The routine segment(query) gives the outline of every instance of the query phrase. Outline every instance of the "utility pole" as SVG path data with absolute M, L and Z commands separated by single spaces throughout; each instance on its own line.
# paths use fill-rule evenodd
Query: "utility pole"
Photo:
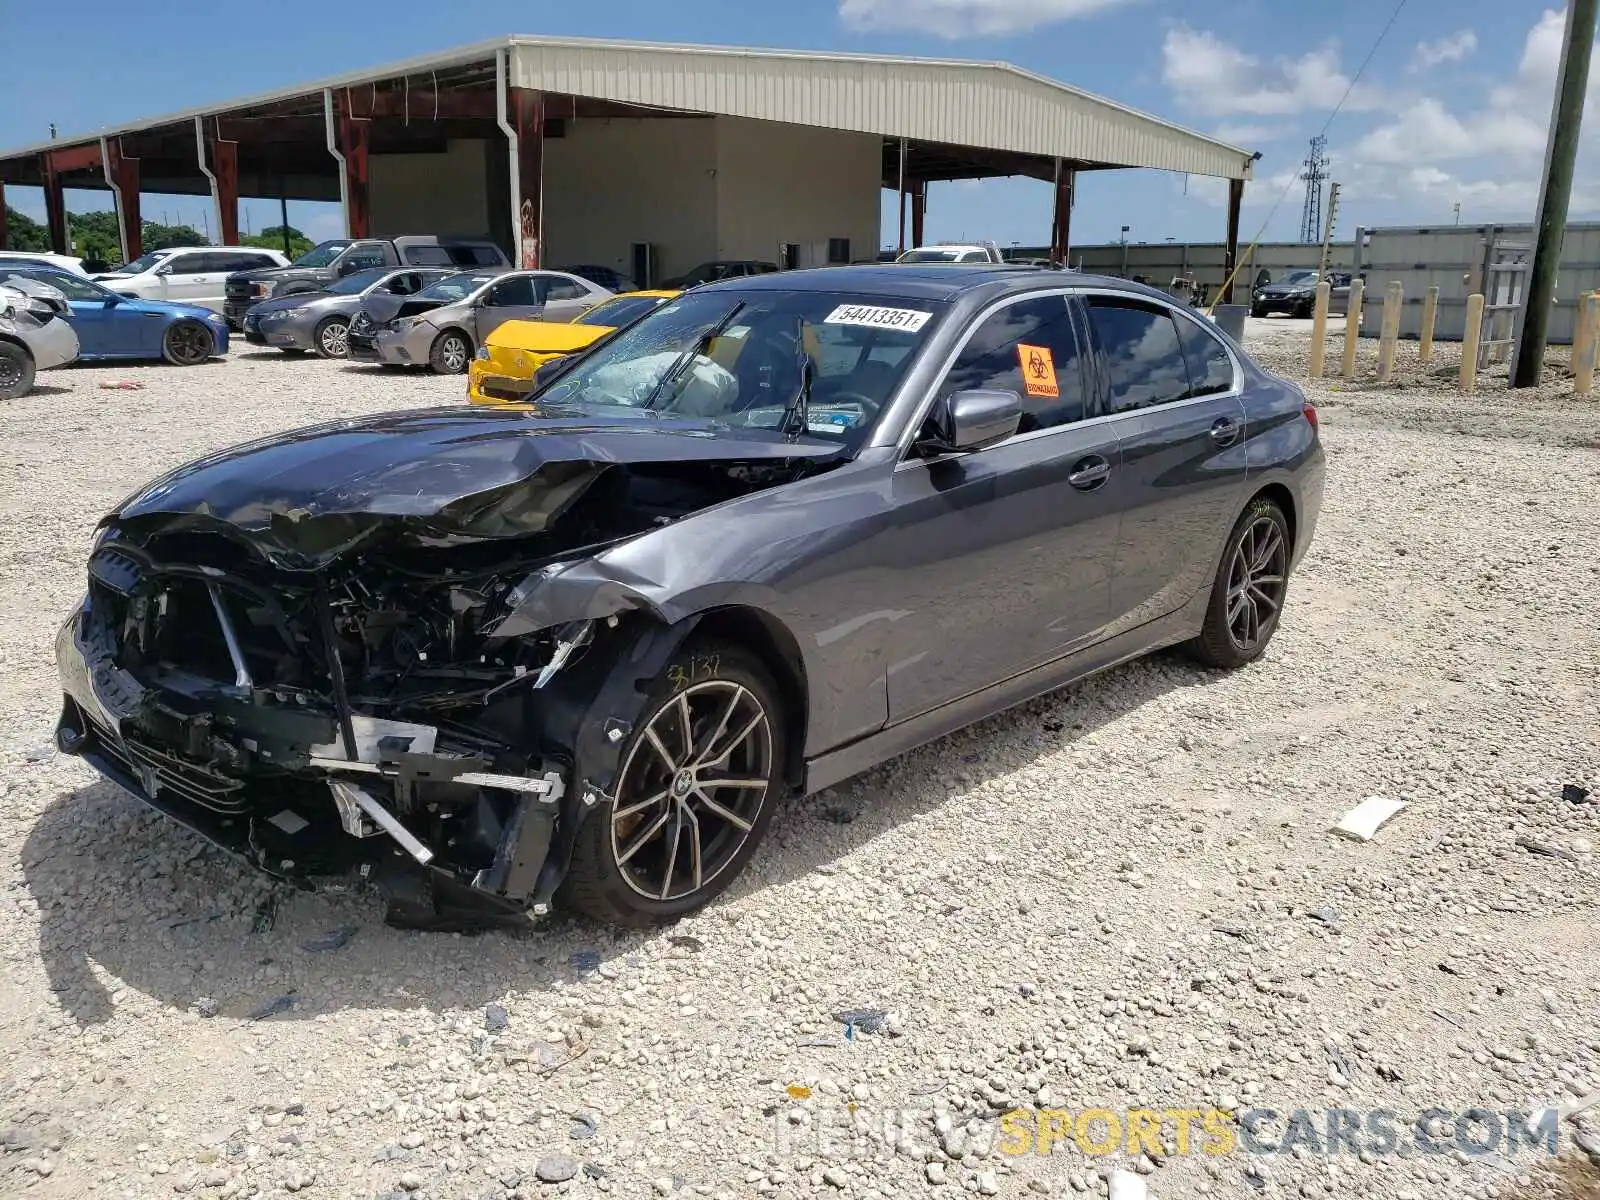
M 1340 195 L 1340 183 L 1332 182 L 1329 190 L 1327 219 L 1323 231 L 1322 244 L 1318 267 L 1319 280 L 1326 277 L 1331 240 L 1337 219 Z
M 1461 213 L 1461 205 L 1459 201 L 1453 204 L 1454 224 L 1458 226 L 1460 225 Z
M 1562 57 L 1558 74 L 1536 221 L 1534 254 L 1528 275 L 1520 327 L 1510 382 L 1513 388 L 1536 387 L 1542 374 L 1550 312 L 1565 232 L 1590 61 L 1600 0 L 1568 0 Z

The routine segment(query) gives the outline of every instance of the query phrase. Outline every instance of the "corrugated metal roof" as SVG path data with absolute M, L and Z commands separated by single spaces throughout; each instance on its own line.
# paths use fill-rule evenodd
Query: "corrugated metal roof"
M 219 115 L 316 93 L 325 88 L 371 83 L 492 59 L 500 49 L 511 48 L 511 81 L 519 86 L 633 104 L 835 128 L 1118 166 L 1145 167 L 1232 178 L 1249 178 L 1251 153 L 1007 63 L 615 41 L 529 37 L 514 35 L 277 90 L 4 151 L 0 159 L 11 159 L 120 134 L 190 122 L 197 116 Z

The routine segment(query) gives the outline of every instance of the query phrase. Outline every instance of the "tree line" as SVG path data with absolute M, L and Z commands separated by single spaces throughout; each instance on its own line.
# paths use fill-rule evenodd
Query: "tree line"
M 71 252 L 89 263 L 111 266 L 122 262 L 119 229 L 114 211 L 67 213 Z M 47 251 L 51 249 L 48 228 L 8 204 L 6 208 L 6 235 L 4 249 L 15 251 Z M 208 245 L 208 238 L 187 224 L 170 225 L 144 219 L 141 223 L 142 249 L 146 252 L 177 247 Z M 241 245 L 283 250 L 283 226 L 271 226 L 254 235 L 240 237 Z M 292 225 L 288 229 L 291 259 L 312 249 L 313 242 Z

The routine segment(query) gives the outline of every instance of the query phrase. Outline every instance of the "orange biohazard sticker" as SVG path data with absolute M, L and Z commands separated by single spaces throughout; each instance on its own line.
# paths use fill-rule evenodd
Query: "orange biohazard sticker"
M 1023 381 L 1027 395 L 1035 397 L 1058 398 L 1060 394 L 1051 351 L 1048 347 L 1019 343 L 1017 347 Z

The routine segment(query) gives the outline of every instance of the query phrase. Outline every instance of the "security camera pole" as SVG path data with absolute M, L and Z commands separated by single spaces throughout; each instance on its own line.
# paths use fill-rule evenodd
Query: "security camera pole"
M 1535 250 L 1527 282 L 1521 326 L 1510 381 L 1513 388 L 1533 387 L 1540 383 L 1547 333 L 1571 195 L 1575 160 L 1600 0 L 1568 0 L 1563 52 L 1559 69 L 1538 210 Z

